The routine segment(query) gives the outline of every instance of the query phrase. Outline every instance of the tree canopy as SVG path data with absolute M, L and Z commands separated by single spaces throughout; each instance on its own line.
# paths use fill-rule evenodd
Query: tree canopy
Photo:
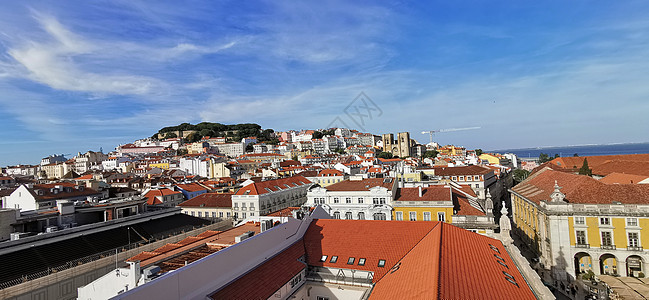
M 593 176 L 592 175 L 592 169 L 589 168 L 587 158 L 584 158 L 584 160 L 581 168 L 580 168 L 578 173 L 581 175 Z
M 434 158 L 439 154 L 438 151 L 434 150 L 427 150 L 429 151 L 425 151 L 425 152 L 422 156 L 422 158 Z
M 385 152 L 385 151 L 380 153 L 376 156 L 379 158 L 388 159 L 390 159 L 394 156 L 389 152 Z
M 174 131 L 197 131 L 186 138 L 187 142 L 196 142 L 207 136 L 214 137 L 220 137 L 224 136 L 231 137 L 231 140 L 238 141 L 246 137 L 256 137 L 259 142 L 271 141 L 276 140 L 273 129 L 266 129 L 262 131 L 260 125 L 252 123 L 248 123 L 229 125 L 225 125 L 220 123 L 202 122 L 195 125 L 189 123 L 185 123 L 175 126 L 164 127 L 157 132 L 164 135 L 165 137 L 175 135 Z

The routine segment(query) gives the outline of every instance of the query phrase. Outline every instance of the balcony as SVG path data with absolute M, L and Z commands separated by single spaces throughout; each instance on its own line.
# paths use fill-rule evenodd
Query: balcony
M 643 251 L 643 247 L 641 246 L 628 246 L 627 249 L 629 251 Z
M 601 249 L 610 250 L 615 250 L 616 248 L 616 246 L 614 245 L 601 245 L 600 247 Z
M 575 247 L 578 248 L 590 248 L 590 245 L 588 244 L 576 244 Z

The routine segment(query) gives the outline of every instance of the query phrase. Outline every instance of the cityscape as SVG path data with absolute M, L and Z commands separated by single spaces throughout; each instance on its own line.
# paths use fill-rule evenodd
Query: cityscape
M 0 20 L 0 299 L 16 300 L 183 299 L 365 300 L 384 299 L 649 299 L 649 102 L 647 50 L 649 46 L 649 4 L 641 1 L 616 2 L 424 1 L 187 1 L 26 1 L 3 2 Z

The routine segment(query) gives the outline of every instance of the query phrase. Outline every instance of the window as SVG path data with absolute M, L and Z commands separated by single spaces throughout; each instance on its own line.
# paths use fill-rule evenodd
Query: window
M 378 267 L 384 267 L 386 263 L 386 261 L 382 259 L 380 259 L 378 263 Z
M 216 212 L 212 212 L 212 214 L 211 212 L 212 218 L 216 218 Z
M 358 220 L 365 220 L 365 217 L 364 212 L 359 212 L 358 215 Z
M 326 255 L 322 255 L 324 256 L 321 256 L 320 262 L 325 262 L 326 261 L 328 256 Z
M 193 210 L 191 213 L 191 216 L 195 216 L 195 212 Z
M 576 230 L 576 239 L 577 245 L 585 245 L 587 244 L 586 239 L 586 232 L 582 230 L 578 230 L 577 232 Z
M 610 218 L 606 217 L 600 217 L 600 225 L 610 225 Z
M 339 197 L 338 199 L 337 197 L 333 199 L 334 203 L 339 203 Z
M 349 265 L 353 265 L 354 264 L 355 258 L 353 257 L 349 257 L 347 264 Z
M 350 220 L 354 219 L 353 218 L 353 216 L 352 212 L 346 212 L 345 215 L 345 219 Z
M 431 213 L 429 212 L 424 212 L 423 215 L 423 220 L 426 221 L 431 221 Z
M 459 176 L 459 181 L 464 181 L 464 176 Z
M 395 216 L 396 220 L 401 221 L 403 220 L 403 212 L 399 211 L 397 211 L 396 213 L 395 211 Z
M 256 213 L 252 212 L 250 214 L 251 217 L 255 216 L 255 214 Z
M 202 217 L 202 213 L 200 210 L 198 213 L 198 217 Z
M 386 198 L 380 198 L 380 204 L 385 204 L 386 202 Z
M 585 217 L 575 217 L 574 221 L 575 225 L 584 225 L 585 223 Z
M 417 212 L 409 212 L 409 217 L 410 221 L 415 221 L 417 220 L 416 213 Z
M 378 198 L 373 198 L 373 204 L 379 204 L 379 202 Z
M 338 258 L 338 256 L 332 256 L 330 260 L 330 263 L 336 263 Z
M 374 219 L 375 220 L 386 220 L 386 214 L 384 213 L 376 213 L 373 215 Z
M 612 246 L 612 233 L 608 231 L 604 231 L 601 233 L 602 237 L 602 245 L 605 246 Z
M 630 232 L 628 233 L 629 247 L 639 247 L 639 234 L 636 232 Z
M 636 218 L 627 218 L 627 226 L 638 226 L 638 219 Z
M 346 202 L 347 204 L 351 204 L 352 202 L 352 198 L 348 198 L 350 197 L 346 198 Z
M 363 198 L 361 197 L 358 198 L 358 203 L 361 204 L 363 204 Z
M 366 259 L 364 258 L 359 258 L 358 263 L 359 266 L 364 266 L 366 261 Z
M 242 218 L 244 218 L 244 220 L 247 216 L 248 215 L 244 212 L 243 214 L 242 212 Z
M 223 218 L 224 213 L 223 212 L 219 212 L 219 217 L 222 218 Z
M 340 219 L 340 212 L 336 212 L 338 211 L 334 212 L 333 218 L 336 219 Z
M 480 177 L 476 175 L 474 177 L 475 182 L 476 181 L 480 180 Z M 477 184 L 476 187 L 478 186 Z
M 439 212 L 438 211 L 437 216 L 438 221 L 445 222 L 445 212 Z
M 231 217 L 231 213 L 229 212 L 227 212 L 227 216 L 228 218 Z

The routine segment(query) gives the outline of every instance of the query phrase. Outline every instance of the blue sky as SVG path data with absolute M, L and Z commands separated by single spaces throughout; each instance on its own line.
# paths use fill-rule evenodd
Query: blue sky
M 293 3 L 295 1 L 192 1 L 179 5 L 177 1 L 7 1 L 0 12 L 0 130 L 0 164 L 35 163 L 48 154 L 96 150 L 112 150 L 118 144 L 149 136 L 163 126 L 206 121 L 226 123 L 252 122 L 277 130 L 326 127 L 337 117 L 352 128 L 361 129 L 344 113 L 347 106 L 363 91 L 377 107 L 372 117 L 363 119 L 362 129 L 377 134 L 410 130 L 412 137 L 426 143 L 428 136 L 420 134 L 422 130 L 480 126 L 479 130 L 437 134 L 436 141 L 474 148 L 495 149 L 543 146 L 647 141 L 649 102 L 649 4 L 645 1 L 424 1 L 402 2 L 320 1 Z

